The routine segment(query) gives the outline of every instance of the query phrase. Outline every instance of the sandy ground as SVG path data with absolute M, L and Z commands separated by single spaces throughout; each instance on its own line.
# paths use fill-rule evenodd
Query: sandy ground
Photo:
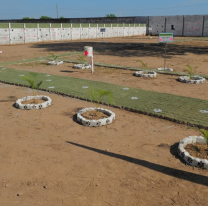
M 186 126 L 155 118 L 103 106 L 116 113 L 116 121 L 110 125 L 97 128 L 85 127 L 76 122 L 76 113 L 79 108 L 93 106 L 91 103 L 47 93 L 39 92 L 52 97 L 53 105 L 43 110 L 27 111 L 19 110 L 13 107 L 15 100 L 31 94 L 31 89 L 18 87 L 0 83 L 0 120 L 0 206 L 14 206 L 18 205 L 25 206 L 49 205 L 60 206 L 132 206 L 142 205 L 147 206 L 188 205 L 192 206 L 199 205 L 207 205 L 208 171 L 188 166 L 180 159 L 176 153 L 178 141 L 190 135 L 200 135 L 197 131 L 188 129 Z M 47 43 L 44 48 L 39 48 L 40 44 L 30 45 L 2 46 L 1 62 L 42 56 L 46 56 L 50 52 Z M 137 87 L 143 87 L 147 83 L 152 86 L 144 87 L 150 90 L 156 88 L 151 80 L 138 79 L 134 81 L 144 82 Z M 53 67 L 57 74 L 74 75 L 79 72 L 60 72 L 60 67 Z M 114 79 L 117 78 L 117 73 L 124 73 L 133 79 L 132 75 L 126 71 L 116 70 Z M 167 84 L 160 85 L 158 91 L 171 93 L 171 90 L 162 90 Z M 173 79 L 174 84 L 182 89 L 187 85 L 179 83 Z M 85 77 L 90 76 L 89 71 L 78 71 Z M 128 85 L 128 83 L 117 80 L 113 83 Z M 166 81 L 159 77 L 152 81 Z M 105 76 L 102 81 L 107 81 L 111 76 Z M 206 97 L 196 95 L 195 97 L 206 99 Z M 64 64 L 68 71 L 73 69 Z M 32 70 L 32 66 L 27 66 L 28 70 Z M 105 73 L 101 67 L 101 76 Z M 27 68 L 20 65 L 19 69 Z M 99 75 L 94 75 L 99 81 Z M 110 71 L 108 75 L 114 76 Z M 47 70 L 48 66 L 42 66 Z M 189 96 L 193 95 L 190 90 Z M 10 51 L 15 53 L 9 55 Z M 166 76 L 170 78 L 176 77 Z

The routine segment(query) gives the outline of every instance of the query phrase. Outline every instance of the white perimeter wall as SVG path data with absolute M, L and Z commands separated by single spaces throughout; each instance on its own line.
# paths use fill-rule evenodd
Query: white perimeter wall
M 107 32 L 100 32 L 101 28 L 97 27 L 93 27 L 83 28 L 38 28 L 38 24 L 36 28 L 18 28 L 0 29 L 0 45 L 13 44 L 23 44 L 37 42 L 59 41 L 63 40 L 67 40 L 90 39 L 102 38 L 118 37 L 129 36 L 142 35 L 146 35 L 146 27 L 135 26 L 133 27 L 106 27 L 106 31 Z

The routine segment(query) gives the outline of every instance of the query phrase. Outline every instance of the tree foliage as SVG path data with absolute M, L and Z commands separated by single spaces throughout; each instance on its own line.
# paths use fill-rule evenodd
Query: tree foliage
M 106 17 L 116 17 L 116 15 L 114 14 L 107 14 Z
M 34 19 L 35 18 L 26 17 L 21 18 L 24 20 L 30 19 Z
M 40 19 L 53 19 L 51 17 L 45 16 L 41 16 Z

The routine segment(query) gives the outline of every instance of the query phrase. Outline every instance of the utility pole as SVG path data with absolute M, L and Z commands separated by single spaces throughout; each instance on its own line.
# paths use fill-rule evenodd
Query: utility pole
M 58 20 L 58 4 L 56 4 L 57 17 Z

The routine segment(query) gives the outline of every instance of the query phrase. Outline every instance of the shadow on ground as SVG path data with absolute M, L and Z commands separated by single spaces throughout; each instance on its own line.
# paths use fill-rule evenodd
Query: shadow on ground
M 138 43 L 111 43 L 113 42 L 108 43 L 108 42 L 104 44 L 99 42 L 83 42 L 85 41 L 79 42 L 72 42 L 54 43 L 36 44 L 31 47 L 36 48 L 45 48 L 47 52 L 75 52 L 82 51 L 84 50 L 84 46 L 92 46 L 94 51 L 96 51 L 101 54 L 106 55 L 118 56 L 123 57 L 132 57 L 136 56 L 136 57 L 140 56 L 141 57 L 145 56 L 158 57 L 164 56 L 165 51 L 165 47 L 164 44 L 154 43 L 139 43 L 139 39 L 138 38 Z M 208 47 L 198 46 L 191 46 L 191 40 L 189 45 L 188 46 L 186 41 L 186 46 L 178 45 L 173 43 L 169 44 L 167 44 L 167 58 L 171 58 L 174 55 L 183 55 L 187 53 L 191 53 L 199 55 L 202 54 L 207 54 L 208 52 Z
M 206 176 L 185 171 L 176 169 L 161 165 L 153 163 L 143 160 L 131 157 L 110 152 L 83 145 L 76 143 L 68 141 L 66 141 L 67 143 L 89 150 L 114 158 L 120 159 L 128 162 L 142 166 L 155 171 L 162 173 L 166 175 L 172 176 L 176 178 L 185 180 L 191 182 L 207 186 L 208 184 L 208 177 Z M 172 148 L 173 150 L 173 147 L 176 147 L 174 144 Z

